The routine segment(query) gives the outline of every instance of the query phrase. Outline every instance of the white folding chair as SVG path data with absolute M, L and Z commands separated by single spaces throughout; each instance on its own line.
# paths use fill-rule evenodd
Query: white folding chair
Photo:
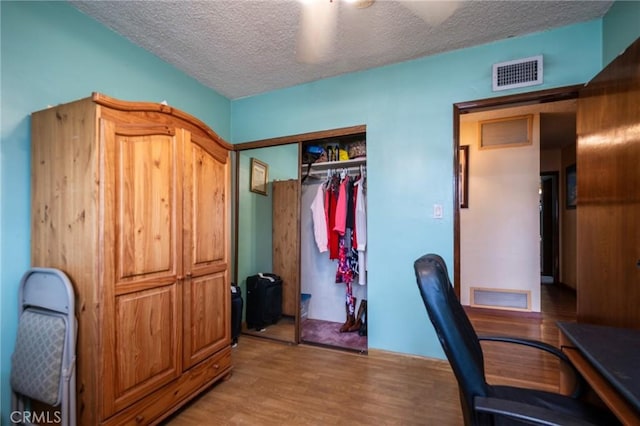
M 28 425 L 43 420 L 44 414 L 31 410 L 30 401 L 37 400 L 54 407 L 60 406 L 59 412 L 53 417 L 46 417 L 47 421 L 55 420 L 66 426 L 76 426 L 76 376 L 75 372 L 77 324 L 74 313 L 74 292 L 71 282 L 62 271 L 51 268 L 30 268 L 22 278 L 19 290 L 19 318 L 16 342 L 12 358 L 11 375 L 10 380 L 12 391 L 12 422 Z

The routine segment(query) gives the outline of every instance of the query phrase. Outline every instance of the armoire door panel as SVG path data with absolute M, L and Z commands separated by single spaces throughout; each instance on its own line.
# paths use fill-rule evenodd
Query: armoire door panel
M 167 275 L 165 276 L 152 277 L 146 279 L 130 280 L 117 282 L 114 291 L 114 296 L 121 296 L 127 294 L 168 285 L 175 283 L 177 279 L 175 275 Z
M 209 142 L 190 135 L 184 138 L 191 143 L 186 143 L 185 186 L 185 204 L 184 217 L 186 238 L 185 243 L 185 272 L 193 277 L 221 271 L 228 268 L 228 241 L 227 229 L 229 201 L 227 192 L 229 175 L 229 165 L 226 156 L 222 162 L 218 156 L 208 150 Z
M 229 304 L 225 301 L 230 298 L 230 288 L 226 278 L 226 274 L 224 272 L 185 280 L 184 287 L 184 352 L 183 357 L 184 369 L 188 368 L 228 345 L 230 330 L 230 319 Z
M 178 377 L 181 371 L 179 346 L 180 342 L 179 318 L 181 313 L 177 283 L 168 286 L 120 296 L 116 298 L 115 313 L 115 357 L 113 361 L 113 373 L 114 409 L 119 410 L 143 397 L 153 389 Z
M 174 274 L 176 269 L 176 214 L 178 201 L 175 154 L 177 143 L 175 136 L 163 134 L 140 134 L 133 136 L 127 136 L 116 133 L 117 156 L 116 183 L 117 193 L 117 245 L 119 280 L 151 274 Z

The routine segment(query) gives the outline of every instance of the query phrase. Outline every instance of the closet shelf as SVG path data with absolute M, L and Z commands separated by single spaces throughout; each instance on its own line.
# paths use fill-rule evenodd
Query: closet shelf
M 366 157 L 361 157 L 361 158 L 339 161 L 334 161 L 315 163 L 311 163 L 311 171 L 321 171 L 335 169 L 341 169 L 346 168 L 355 167 L 366 164 Z M 309 165 L 303 164 L 302 168 L 305 173 L 308 166 Z

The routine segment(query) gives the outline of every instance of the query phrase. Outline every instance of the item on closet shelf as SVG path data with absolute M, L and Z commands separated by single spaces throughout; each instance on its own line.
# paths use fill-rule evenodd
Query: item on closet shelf
M 232 347 L 237 346 L 238 340 L 239 335 L 241 331 L 243 300 L 241 290 L 241 288 L 233 283 L 231 285 L 231 325 Z
M 340 161 L 346 161 L 350 159 L 350 157 L 346 150 L 342 149 L 339 149 L 338 152 L 339 152 L 337 160 Z
M 310 145 L 306 147 L 304 152 L 302 156 L 302 164 L 312 164 L 318 161 L 322 156 L 325 150 L 320 146 L 314 145 Z
M 247 304 L 246 313 L 246 322 L 248 328 L 254 328 L 259 331 L 264 329 L 267 324 L 274 324 L 278 322 L 282 315 L 282 280 L 278 275 L 270 273 L 259 273 L 259 274 L 248 277 L 246 281 Z
M 348 155 L 350 159 L 360 158 L 361 157 L 365 157 L 366 155 L 366 143 L 363 139 L 362 141 L 358 141 L 351 143 L 348 147 Z
M 324 150 L 321 146 L 315 145 L 310 145 L 306 147 L 306 152 L 312 155 L 316 156 L 321 155 L 324 151 Z
M 335 161 L 334 150 L 332 146 L 328 146 L 326 150 L 328 158 L 328 161 Z

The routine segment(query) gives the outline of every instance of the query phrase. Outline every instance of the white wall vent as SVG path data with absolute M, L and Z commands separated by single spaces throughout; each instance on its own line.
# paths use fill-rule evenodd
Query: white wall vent
M 471 287 L 471 306 L 498 309 L 520 310 L 531 311 L 530 295 L 529 291 L 505 289 L 492 289 Z
M 493 91 L 503 90 L 542 84 L 543 82 L 543 55 L 494 64 L 492 76 L 493 86 Z

